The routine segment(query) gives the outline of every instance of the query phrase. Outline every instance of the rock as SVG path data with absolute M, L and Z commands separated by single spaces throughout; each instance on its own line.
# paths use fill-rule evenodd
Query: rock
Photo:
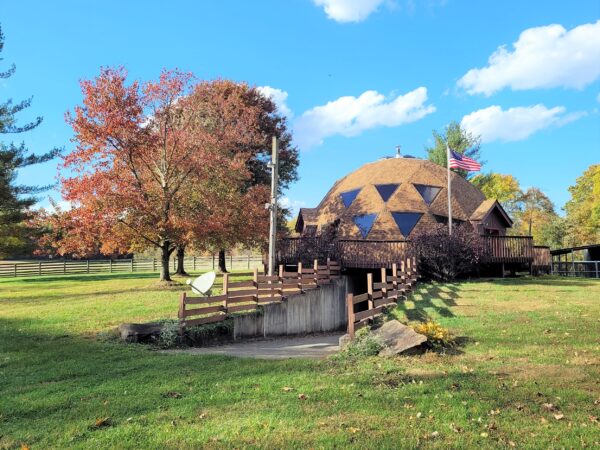
M 159 323 L 136 324 L 132 323 L 124 323 L 118 326 L 118 330 L 121 336 L 121 339 L 127 342 L 143 342 L 159 336 L 163 326 Z
M 385 323 L 373 333 L 381 339 L 385 347 L 379 354 L 381 356 L 390 356 L 397 355 L 422 344 L 427 341 L 426 336 L 417 333 L 410 327 L 403 324 L 396 320 L 392 320 Z

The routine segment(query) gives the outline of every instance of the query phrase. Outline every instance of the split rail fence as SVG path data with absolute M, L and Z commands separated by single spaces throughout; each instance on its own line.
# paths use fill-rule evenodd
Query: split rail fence
M 348 333 L 352 339 L 357 330 L 366 326 L 375 319 L 383 314 L 385 309 L 394 306 L 404 297 L 409 293 L 417 281 L 418 277 L 416 261 L 416 257 L 410 257 L 400 262 L 399 271 L 397 263 L 392 264 L 391 275 L 388 275 L 388 268 L 381 268 L 380 282 L 373 282 L 373 273 L 367 273 L 367 293 L 357 295 L 347 294 L 348 326 Z
M 49 275 L 85 274 L 135 272 L 156 272 L 160 270 L 160 259 L 133 259 L 124 259 L 82 260 L 55 260 L 12 262 L 6 261 L 0 261 L 0 277 L 24 277 Z M 229 270 L 247 270 L 255 268 L 262 268 L 263 261 L 261 255 L 230 256 L 225 259 Z M 193 256 L 184 258 L 184 266 L 187 271 L 214 270 L 218 264 L 216 256 Z M 177 266 L 176 257 L 169 262 L 170 267 L 174 272 Z
M 254 270 L 253 279 L 248 281 L 230 282 L 228 274 L 223 274 L 223 287 L 221 295 L 204 297 L 198 296 L 191 296 L 186 293 L 181 294 L 178 315 L 181 334 L 188 327 L 223 321 L 233 313 L 256 311 L 260 305 L 284 301 L 287 296 L 302 293 L 307 290 L 314 289 L 329 283 L 333 280 L 340 278 L 341 270 L 339 263 L 328 260 L 325 265 L 319 264 L 316 259 L 313 265 L 307 267 L 298 262 L 297 271 L 286 271 L 283 265 L 279 266 L 279 273 L 273 276 L 259 275 L 258 268 Z

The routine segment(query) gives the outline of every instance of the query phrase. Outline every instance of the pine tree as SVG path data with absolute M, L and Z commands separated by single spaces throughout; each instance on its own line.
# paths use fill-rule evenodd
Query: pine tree
M 16 184 L 17 169 L 51 160 L 60 153 L 60 149 L 53 149 L 45 154 L 37 155 L 29 152 L 23 143 L 19 144 L 0 142 L 0 257 L 10 255 L 26 244 L 26 228 L 22 225 L 29 215 L 29 210 L 37 201 L 35 195 L 50 188 L 52 186 L 30 186 Z M 24 133 L 37 127 L 42 121 L 42 117 L 38 117 L 32 122 L 22 125 L 17 124 L 16 115 L 31 105 L 31 98 L 24 100 L 14 104 L 11 98 L 0 104 L 0 135 Z M 12 64 L 7 71 L 0 72 L 0 79 L 6 79 L 12 76 L 17 68 Z M 4 37 L 0 26 L 0 54 L 4 46 Z

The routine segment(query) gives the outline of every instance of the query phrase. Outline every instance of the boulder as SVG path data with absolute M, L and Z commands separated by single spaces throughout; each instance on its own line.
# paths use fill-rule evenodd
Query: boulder
M 403 324 L 396 320 L 392 320 L 385 323 L 373 333 L 380 338 L 385 347 L 379 354 L 381 356 L 391 356 L 400 354 L 420 345 L 427 341 L 427 337 L 416 332 L 410 327 Z
M 129 342 L 142 342 L 147 341 L 153 338 L 157 338 L 160 334 L 162 329 L 162 324 L 158 323 L 148 323 L 142 324 L 128 323 L 124 323 L 118 326 L 118 330 L 122 340 Z
M 352 340 L 349 334 L 345 334 L 339 338 L 339 346 L 340 350 L 344 350 L 352 341 Z

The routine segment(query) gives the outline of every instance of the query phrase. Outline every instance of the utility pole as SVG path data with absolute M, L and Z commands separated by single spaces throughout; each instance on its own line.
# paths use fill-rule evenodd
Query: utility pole
M 270 223 L 269 246 L 268 276 L 272 276 L 274 274 L 274 270 L 276 263 L 276 257 L 275 253 L 277 226 L 277 208 L 278 186 L 278 171 L 279 167 L 278 152 L 278 142 L 277 137 L 274 136 L 272 140 L 272 159 L 269 165 L 272 171 L 271 190 L 271 195 L 270 204 L 266 206 L 270 209 Z

